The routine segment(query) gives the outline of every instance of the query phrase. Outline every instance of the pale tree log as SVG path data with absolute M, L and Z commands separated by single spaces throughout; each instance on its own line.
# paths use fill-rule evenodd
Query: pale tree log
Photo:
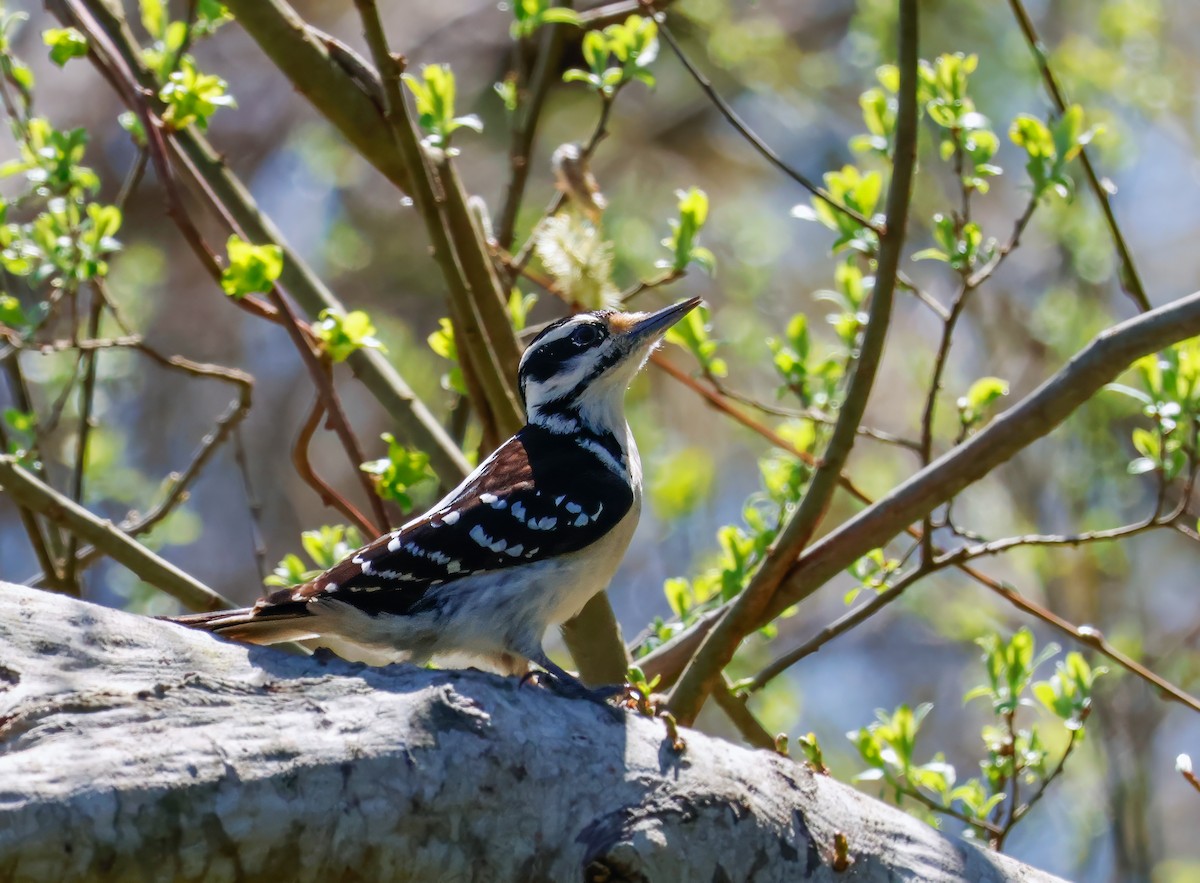
M 796 881 L 1046 881 L 1054 878 L 928 827 L 905 814 L 770 752 L 752 751 L 688 730 L 683 753 L 673 751 L 662 723 L 479 672 L 429 671 L 405 665 L 375 669 L 226 643 L 208 634 L 0 582 L 0 879 L 8 881 L 266 880 L 513 881 Z M 837 833 L 844 833 L 852 866 L 834 870 Z

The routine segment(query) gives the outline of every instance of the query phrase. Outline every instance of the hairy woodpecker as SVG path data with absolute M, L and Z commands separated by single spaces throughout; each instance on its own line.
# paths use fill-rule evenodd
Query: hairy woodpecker
M 694 298 L 652 313 L 591 312 L 550 323 L 530 344 L 519 364 L 519 384 L 529 422 L 427 513 L 374 540 L 307 584 L 274 592 L 247 609 L 179 617 L 176 622 L 260 645 L 293 640 L 324 646 L 348 658 L 377 663 L 405 660 L 421 665 L 432 656 L 481 658 L 510 673 L 532 662 L 550 674 L 565 693 L 594 695 L 546 656 L 541 642 L 547 627 L 567 621 L 609 583 L 631 539 L 641 508 L 641 460 L 624 415 L 624 392 L 666 330 L 700 303 Z

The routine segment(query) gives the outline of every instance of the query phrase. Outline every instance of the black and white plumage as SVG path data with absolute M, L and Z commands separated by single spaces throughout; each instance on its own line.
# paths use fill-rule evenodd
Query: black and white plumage
M 407 659 L 419 664 L 436 655 L 479 657 L 511 671 L 531 661 L 552 674 L 569 691 L 582 691 L 582 685 L 545 656 L 541 641 L 547 628 L 571 618 L 610 581 L 631 539 L 641 508 L 641 460 L 624 416 L 624 392 L 667 328 L 700 303 L 694 298 L 653 313 L 586 312 L 551 324 L 532 341 L 520 362 L 519 381 L 529 423 L 499 448 L 430 511 L 370 543 L 302 587 L 275 592 L 249 609 L 181 617 L 176 621 L 240 640 L 266 644 L 297 639 L 328 647 L 345 656 L 375 663 Z

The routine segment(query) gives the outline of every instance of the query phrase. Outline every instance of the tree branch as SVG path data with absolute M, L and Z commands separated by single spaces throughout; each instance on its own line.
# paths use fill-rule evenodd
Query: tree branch
M 144 878 L 148 867 L 164 880 L 215 877 L 320 881 L 343 878 L 348 867 L 363 879 L 612 880 L 754 880 L 758 883 L 837 880 L 835 839 L 847 841 L 855 881 L 916 880 L 932 883 L 1052 883 L 1056 878 L 935 830 L 910 816 L 772 752 L 749 750 L 691 731 L 683 754 L 671 749 L 663 723 L 477 672 L 431 671 L 405 665 L 374 669 L 226 643 L 210 635 L 45 593 L 3 584 L 0 601 L 9 614 L 0 620 L 0 780 L 12 785 L 0 811 L 0 877 L 20 882 L 49 879 L 95 883 Z
M 19 505 L 42 515 L 98 548 L 146 582 L 181 601 L 188 609 L 203 612 L 225 609 L 236 606 L 230 601 L 160 557 L 128 536 L 110 522 L 99 518 L 70 499 L 39 480 L 19 465 L 14 457 L 0 454 L 0 485 Z
M 900 84 L 893 172 L 886 205 L 886 229 L 881 237 L 876 280 L 868 321 L 843 405 L 822 461 L 815 471 L 803 499 L 745 589 L 730 604 L 727 614 L 706 638 L 671 693 L 669 707 L 683 724 L 691 724 L 745 636 L 753 631 L 797 556 L 808 545 L 829 505 L 841 477 L 841 471 L 852 449 L 874 381 L 886 338 L 901 251 L 903 246 L 916 156 L 918 39 L 917 0 L 900 0 L 899 55 Z
M 231 0 L 225 4 L 235 16 L 237 22 L 253 39 L 296 89 L 354 145 L 357 151 L 402 191 L 410 192 L 412 169 L 394 148 L 381 107 L 376 103 L 369 84 L 364 84 L 356 71 L 347 70 L 343 54 L 331 52 L 328 37 L 306 23 L 285 0 Z
M 936 508 L 1054 429 L 1136 359 L 1200 333 L 1200 292 L 1195 293 L 1104 330 L 1043 384 L 963 444 L 949 452 L 816 542 L 794 563 L 756 628 L 809 596 L 871 549 L 879 548 Z M 640 662 L 648 675 L 661 674 L 668 683 L 680 669 L 678 665 L 695 651 L 717 614 L 704 618 L 704 625 L 679 636 Z M 1069 623 L 1059 621 L 1061 630 L 1073 630 Z M 999 586 L 990 580 L 984 584 L 996 592 Z M 1026 598 L 1019 606 L 1031 613 Z M 1057 617 L 1045 610 L 1051 624 Z M 1161 689 L 1180 691 L 1165 684 Z

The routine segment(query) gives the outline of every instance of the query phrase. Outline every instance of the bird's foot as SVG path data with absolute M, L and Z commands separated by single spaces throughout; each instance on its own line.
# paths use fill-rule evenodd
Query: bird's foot
M 620 698 L 618 705 L 623 705 L 630 688 L 625 684 L 603 685 L 592 689 L 577 679 L 563 672 L 561 674 L 538 670 L 531 670 L 520 679 L 519 686 L 523 686 L 527 683 L 533 683 L 551 690 L 564 698 L 583 699 L 607 705 L 611 699 Z

